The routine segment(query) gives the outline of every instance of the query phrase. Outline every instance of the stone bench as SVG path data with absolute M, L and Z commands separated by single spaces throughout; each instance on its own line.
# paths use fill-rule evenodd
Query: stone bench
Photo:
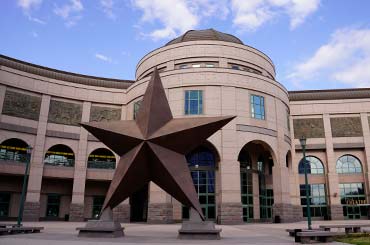
M 324 231 L 324 229 L 322 228 L 316 228 L 311 230 L 305 229 L 286 229 L 286 232 L 290 233 L 289 234 L 289 236 L 294 237 L 295 237 L 297 232 L 303 232 L 318 231 Z
M 17 224 L 13 223 L 0 223 L 0 228 L 14 227 L 19 226 Z
M 297 232 L 295 242 L 306 243 L 304 244 L 310 243 L 313 241 L 311 240 L 322 242 L 332 242 L 335 236 L 338 236 L 346 234 L 341 232 L 320 231 L 306 231 L 304 232 Z
M 325 230 L 326 231 L 330 231 L 332 227 L 333 228 L 344 228 L 346 234 L 351 233 L 357 233 L 361 232 L 361 228 L 364 227 L 370 227 L 370 224 L 340 224 L 338 225 L 320 225 L 319 227 Z
M 25 233 L 38 233 L 45 228 L 41 227 L 17 227 L 13 226 L 13 227 L 4 228 L 0 228 L 0 235 L 16 234 Z

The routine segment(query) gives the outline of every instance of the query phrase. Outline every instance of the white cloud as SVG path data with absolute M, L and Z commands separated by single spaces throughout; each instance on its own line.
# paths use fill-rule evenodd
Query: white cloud
M 99 53 L 97 53 L 95 54 L 95 58 L 96 58 L 105 62 L 107 62 L 111 63 L 112 61 L 113 60 L 109 57 Z
M 227 4 L 228 0 L 200 0 L 196 1 L 190 0 L 132 0 L 132 5 L 143 12 L 141 20 L 142 23 L 149 23 L 154 24 L 158 22 L 164 27 L 155 29 L 148 34 L 148 36 L 155 40 L 167 38 L 173 38 L 183 33 L 188 30 L 193 29 L 198 26 L 202 19 L 212 17 L 224 19 L 228 15 L 229 11 Z
M 103 11 L 106 15 L 107 17 L 112 19 L 116 19 L 116 16 L 113 11 L 114 7 L 114 1 L 112 0 L 100 0 L 100 3 Z
M 17 2 L 18 6 L 22 8 L 25 12 L 27 12 L 33 8 L 36 8 L 40 6 L 42 2 L 42 0 L 18 0 Z
M 337 81 L 357 87 L 366 86 L 370 86 L 370 29 L 358 29 L 344 28 L 333 33 L 330 40 L 327 44 L 323 45 L 308 59 L 296 65 L 288 76 L 290 80 L 297 84 L 301 83 L 303 81 L 311 80 L 315 78 Z
M 79 0 L 70 0 L 68 5 L 67 3 L 61 7 L 57 7 L 57 5 L 54 9 L 54 13 L 64 19 L 67 27 L 70 27 L 76 24 L 78 20 L 79 20 L 83 17 L 82 16 L 78 14 L 84 9 L 82 2 Z
M 231 5 L 232 12 L 234 17 L 233 22 L 234 26 L 241 30 L 254 31 L 269 21 L 280 16 L 282 14 L 287 14 L 290 19 L 290 28 L 294 29 L 305 21 L 308 16 L 313 13 L 317 10 L 320 4 L 320 0 L 247 0 L 232 0 Z
M 143 11 L 142 22 L 150 22 L 159 21 L 165 27 L 153 31 L 148 35 L 154 39 L 171 38 L 176 36 L 180 33 L 185 32 L 186 30 L 194 28 L 199 22 L 199 17 L 193 14 L 187 1 L 183 0 L 179 0 L 175 1 L 171 0 L 134 0 L 133 2 L 134 6 L 142 10 Z
M 37 32 L 33 31 L 32 33 L 31 31 L 31 35 L 35 38 L 37 38 L 39 36 Z

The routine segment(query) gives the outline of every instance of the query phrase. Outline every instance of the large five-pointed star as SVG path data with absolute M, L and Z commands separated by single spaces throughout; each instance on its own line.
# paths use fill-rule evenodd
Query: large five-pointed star
M 81 123 L 82 126 L 121 157 L 116 169 L 104 202 L 102 210 L 109 208 L 113 208 L 151 181 L 155 183 L 173 197 L 186 206 L 194 208 L 204 221 L 203 214 L 184 154 L 188 153 L 225 125 L 234 118 L 233 116 L 215 117 L 203 117 L 173 118 L 158 71 L 155 69 L 145 93 L 137 115 L 136 120 L 129 120 L 109 122 L 99 122 Z

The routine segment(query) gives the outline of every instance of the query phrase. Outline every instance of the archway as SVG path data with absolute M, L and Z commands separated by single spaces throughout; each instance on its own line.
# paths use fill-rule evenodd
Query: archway
M 196 191 L 197 191 L 199 200 L 201 207 L 206 219 L 211 220 L 216 220 L 216 174 L 217 164 L 219 161 L 219 157 L 216 150 L 212 144 L 206 141 L 206 143 L 198 147 L 186 155 L 186 157 Z M 182 213 L 183 219 L 189 218 L 189 210 L 187 207 L 183 207 Z
M 98 148 L 89 154 L 88 159 L 87 166 L 88 168 L 103 169 L 115 169 L 116 165 L 116 159 L 113 153 L 109 150 L 105 148 Z
M 26 162 L 27 160 L 27 148 L 28 144 L 22 140 L 17 138 L 12 138 L 4 141 L 0 144 L 0 160 L 12 161 L 21 162 Z
M 74 165 L 75 157 L 74 153 L 71 148 L 65 145 L 61 144 L 57 144 L 49 148 L 45 155 L 44 162 L 45 165 L 62 166 L 69 167 L 73 167 Z
M 272 219 L 273 215 L 272 211 L 274 202 L 273 195 L 273 187 L 272 168 L 274 164 L 274 159 L 272 150 L 265 142 L 259 141 L 251 141 L 244 146 L 239 153 L 238 160 L 240 163 L 240 172 L 241 196 L 243 211 L 243 222 L 249 222 L 255 220 L 263 220 L 268 221 Z

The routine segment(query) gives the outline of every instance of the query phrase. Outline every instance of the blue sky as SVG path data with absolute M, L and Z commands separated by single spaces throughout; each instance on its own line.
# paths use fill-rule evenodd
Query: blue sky
M 134 79 L 136 63 L 147 53 L 163 45 L 173 38 L 190 29 L 203 29 L 212 28 L 235 35 L 245 43 L 266 53 L 275 63 L 277 74 L 277 80 L 283 84 L 290 90 L 362 87 L 370 87 L 370 0 L 232 0 L 199 0 L 195 1 L 185 0 L 0 0 L 0 53 L 12 57 L 40 65 L 83 74 L 124 79 Z

